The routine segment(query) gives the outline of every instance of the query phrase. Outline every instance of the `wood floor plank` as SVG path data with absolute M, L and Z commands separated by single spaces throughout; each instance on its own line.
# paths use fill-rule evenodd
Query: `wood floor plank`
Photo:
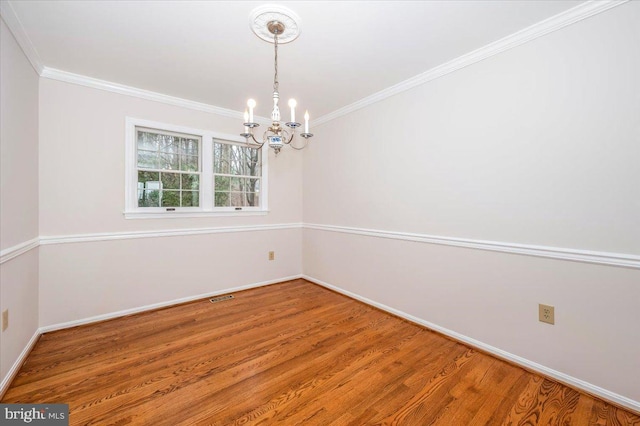
M 349 406 L 351 414 L 362 408 L 357 405 L 363 400 L 370 400 L 370 396 L 378 395 L 380 382 L 378 371 L 386 369 L 396 359 L 398 351 L 409 351 L 419 349 L 414 338 L 417 334 L 413 332 L 407 336 L 398 333 L 387 347 L 379 343 L 368 347 L 358 345 L 358 351 L 353 353 L 352 359 L 346 360 L 340 368 L 332 367 L 333 372 L 329 372 L 322 377 L 315 373 L 315 369 L 311 371 L 310 379 L 319 379 L 306 395 L 305 404 L 298 404 L 298 407 L 292 407 L 273 416 L 273 421 L 280 421 L 294 424 L 299 422 L 306 417 L 306 413 L 312 412 L 316 413 L 316 421 L 323 421 L 324 417 L 329 416 L 334 420 L 337 415 L 335 407 Z M 327 407 L 326 394 L 335 395 L 331 405 Z
M 207 299 L 42 335 L 1 402 L 46 403 L 69 403 L 71 425 L 296 425 L 370 425 L 381 424 L 414 425 L 530 425 L 543 424 L 640 425 L 640 417 L 470 348 L 416 325 L 301 279 L 235 293 L 234 299 L 212 304 Z
M 529 384 L 532 375 L 521 369 L 517 368 L 502 362 L 502 366 L 506 372 L 507 376 L 504 380 L 500 380 L 492 386 L 492 391 L 485 397 L 482 405 L 475 414 L 468 424 L 472 425 L 498 425 L 502 424 L 509 414 L 513 406 L 516 405 L 519 396 Z
M 395 412 L 389 415 L 382 423 L 394 425 L 399 424 L 426 424 L 427 420 L 424 418 L 428 415 L 433 421 L 443 408 L 449 403 L 452 398 L 446 391 L 463 367 L 468 363 L 472 361 L 476 352 L 466 347 L 463 352 L 457 356 L 452 360 L 446 360 L 439 372 L 431 378 L 417 393 Z M 428 401 L 433 401 L 433 405 L 427 403 Z

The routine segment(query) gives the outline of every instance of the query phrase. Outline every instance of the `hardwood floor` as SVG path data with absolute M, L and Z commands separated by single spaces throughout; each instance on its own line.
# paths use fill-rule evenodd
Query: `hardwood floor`
M 233 299 L 213 304 L 204 300 L 43 335 L 8 390 L 2 402 L 43 403 L 68 403 L 71 425 L 98 424 L 183 425 L 202 424 L 227 425 L 245 424 L 260 425 L 371 425 L 380 424 L 419 425 L 640 425 L 640 417 L 443 337 L 428 330 L 302 280 L 297 280 L 237 293 Z

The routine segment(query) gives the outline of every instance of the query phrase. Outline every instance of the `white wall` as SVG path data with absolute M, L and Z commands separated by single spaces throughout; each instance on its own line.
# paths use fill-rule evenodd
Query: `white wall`
M 640 2 L 630 2 L 315 128 L 316 139 L 304 156 L 304 222 L 308 223 L 636 255 L 640 255 L 640 82 L 640 25 Z M 304 274 L 461 334 L 640 402 L 640 270 L 572 262 L 309 229 L 304 229 Z M 552 304 L 557 309 L 554 327 L 537 322 L 537 303 Z
M 240 120 L 43 78 L 40 87 L 40 233 L 42 237 L 65 237 L 90 234 L 90 239 L 105 233 L 109 235 L 139 231 L 188 230 L 203 228 L 236 227 L 300 223 L 302 216 L 301 188 L 302 158 L 299 152 L 285 150 L 276 158 L 271 152 L 269 160 L 269 214 L 262 216 L 193 218 L 185 219 L 124 219 L 125 116 L 237 135 L 242 129 Z M 299 275 L 301 271 L 301 232 L 300 228 L 185 236 L 47 244 L 41 247 L 40 270 L 40 326 L 49 326 L 235 287 Z M 268 261 L 269 250 L 276 250 L 276 261 Z
M 301 152 L 285 149 L 277 158 L 270 152 L 269 165 L 269 215 L 253 217 L 224 217 L 208 218 L 132 220 L 123 219 L 124 204 L 125 116 L 236 135 L 242 132 L 241 120 L 118 94 L 43 78 L 40 84 L 40 154 L 42 159 L 40 167 L 40 232 L 42 236 L 166 229 L 196 228 L 218 226 L 238 226 L 252 224 L 270 224 L 300 222 L 302 213 L 301 194 Z
M 270 212 L 267 216 L 137 220 L 124 220 L 124 128 L 126 116 L 237 134 L 239 120 L 46 79 L 39 79 L 2 22 L 2 137 L 1 246 L 3 250 L 42 235 L 48 244 L 1 264 L 0 307 L 11 309 L 11 328 L 0 335 L 0 377 L 4 378 L 37 327 L 71 322 L 191 296 L 305 273 L 312 277 L 640 402 L 640 390 L 634 380 L 640 372 L 640 309 L 640 277 L 637 269 L 604 266 L 309 229 L 284 228 L 258 231 L 99 241 L 98 234 L 300 223 L 311 223 L 640 255 L 640 185 L 639 58 L 637 46 L 640 3 L 631 2 L 314 129 L 315 137 L 308 150 L 269 157 Z M 537 303 L 556 305 L 556 326 L 537 323 Z M 66 243 L 64 238 L 88 234 L 90 241 Z M 276 262 L 266 261 L 267 250 L 276 250 Z
M 40 321 L 43 326 L 57 325 L 113 313 L 221 291 L 228 289 L 266 282 L 275 282 L 301 273 L 301 229 L 288 229 L 203 235 L 106 241 L 41 246 L 40 277 Z M 269 261 L 267 253 L 271 250 L 276 251 L 276 261 Z
M 0 250 L 11 252 L 14 247 L 38 237 L 38 77 L 2 19 L 0 23 L 0 214 Z M 0 334 L 0 381 L 4 380 L 13 365 L 38 328 L 38 248 L 0 264 L 0 311 L 9 310 L 9 328 Z

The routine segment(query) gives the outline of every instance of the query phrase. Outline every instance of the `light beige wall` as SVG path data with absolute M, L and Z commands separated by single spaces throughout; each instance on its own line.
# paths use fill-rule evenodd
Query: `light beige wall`
M 38 77 L 5 24 L 2 20 L 0 27 L 0 249 L 6 250 L 38 237 Z M 5 379 L 6 375 L 36 331 L 38 324 L 38 249 L 33 250 L 0 264 L 0 311 L 9 310 L 9 328 L 0 334 L 0 381 Z
M 305 153 L 304 220 L 308 223 L 323 223 L 478 239 L 627 253 L 640 253 L 640 168 L 637 161 L 640 156 L 639 89 L 640 51 L 637 47 L 640 3 L 630 2 L 355 112 L 314 129 L 316 139 Z
M 39 293 L 38 282 L 39 272 L 38 267 L 39 249 L 35 248 L 0 265 L 0 304 L 2 311 L 9 309 L 9 327 L 2 334 L 0 342 L 0 381 L 4 380 L 10 370 L 19 359 L 21 354 L 28 346 L 29 341 L 34 337 L 38 328 L 38 307 Z
M 527 256 L 305 229 L 303 238 L 304 254 L 304 274 L 510 353 L 635 400 L 640 400 L 637 378 L 640 371 L 640 312 L 640 272 L 636 270 Z M 555 306 L 555 326 L 538 322 L 538 302 Z
M 40 85 L 40 234 L 45 237 L 142 231 L 178 230 L 300 223 L 302 216 L 302 158 L 300 153 L 285 149 L 277 158 L 271 152 L 269 160 L 269 214 L 262 216 L 190 218 L 186 219 L 124 219 L 125 116 L 231 134 L 242 132 L 241 121 L 217 115 L 42 78 Z M 47 244 L 41 248 L 40 271 L 40 326 L 49 326 L 221 290 L 297 275 L 301 273 L 301 233 L 300 228 L 220 234 L 86 242 L 69 244 Z M 269 250 L 276 251 L 276 260 L 268 262 Z
M 174 219 L 128 220 L 123 218 L 124 202 L 125 116 L 236 135 L 243 130 L 240 120 L 99 90 L 43 78 L 40 84 L 40 154 L 42 158 L 40 172 L 40 231 L 42 236 L 166 229 L 199 228 L 297 222 L 301 221 L 301 153 L 293 150 L 285 150 L 277 158 L 270 152 L 269 165 L 269 214 L 265 216 Z
M 40 279 L 40 321 L 43 326 L 57 325 L 121 311 L 267 281 L 272 281 L 301 274 L 301 229 L 229 233 L 209 235 L 185 236 L 48 245 L 41 246 Z M 276 251 L 276 260 L 269 262 L 267 254 L 270 249 Z
M 0 225 L 2 232 L 0 247 L 3 250 L 38 237 L 38 76 L 24 55 L 3 20 L 1 26 L 2 43 L 1 48 L 2 59 L 1 68 L 1 114 L 2 124 L 1 131 L 2 143 L 0 175 Z
M 640 118 L 640 48 L 640 2 L 630 2 L 315 128 L 316 140 L 304 154 L 304 222 L 311 223 L 628 254 L 640 255 Z M 640 270 L 537 258 L 305 229 L 303 241 L 305 274 L 600 387 L 640 401 L 637 379 L 640 369 Z M 537 322 L 537 303 L 556 305 L 556 326 L 548 326 Z

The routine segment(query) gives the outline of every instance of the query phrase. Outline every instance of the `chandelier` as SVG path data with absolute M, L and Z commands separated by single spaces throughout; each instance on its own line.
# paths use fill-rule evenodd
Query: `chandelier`
M 274 44 L 274 60 L 273 107 L 271 115 L 272 123 L 263 134 L 261 139 L 256 139 L 254 131 L 259 125 L 254 118 L 254 111 L 256 104 L 255 99 L 249 99 L 247 103 L 248 108 L 244 114 L 244 132 L 240 134 L 246 139 L 247 144 L 258 145 L 260 149 L 265 143 L 278 154 L 284 145 L 288 145 L 295 149 L 300 150 L 306 147 L 308 140 L 314 135 L 309 130 L 309 115 L 307 110 L 304 115 L 304 132 L 299 134 L 305 141 L 302 146 L 295 146 L 293 142 L 296 135 L 296 129 L 302 126 L 296 119 L 295 111 L 297 104 L 296 99 L 290 99 L 288 103 L 290 110 L 290 120 L 282 125 L 279 106 L 278 55 L 278 43 L 287 43 L 292 41 L 299 35 L 298 16 L 287 8 L 276 6 L 267 6 L 255 9 L 251 15 L 251 28 L 257 36 L 266 41 Z

